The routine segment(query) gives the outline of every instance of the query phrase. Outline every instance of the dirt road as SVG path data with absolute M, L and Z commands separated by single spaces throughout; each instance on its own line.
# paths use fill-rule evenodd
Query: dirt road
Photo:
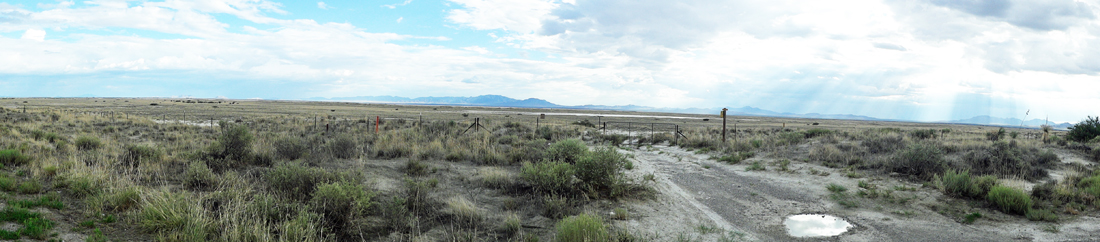
M 851 178 L 838 170 L 801 162 L 791 162 L 787 171 L 776 171 L 776 167 L 768 166 L 766 171 L 745 171 L 748 164 L 757 161 L 767 164 L 773 161 L 765 158 L 755 158 L 733 165 L 707 160 L 707 155 L 694 154 L 675 147 L 658 146 L 651 149 L 644 148 L 626 152 L 635 156 L 636 168 L 632 174 L 655 174 L 655 186 L 660 193 L 655 201 L 641 203 L 631 209 L 641 214 L 637 219 L 618 224 L 636 231 L 668 231 L 664 234 L 655 234 L 650 239 L 664 241 L 708 241 L 736 239 L 757 241 L 1088 241 L 1099 237 L 1095 217 L 1078 217 L 1074 221 L 1051 225 L 1043 223 L 1030 222 L 1018 216 L 1009 216 L 986 210 L 981 211 L 990 218 L 971 224 L 963 224 L 938 212 L 934 208 L 947 206 L 937 190 L 903 182 L 896 179 Z M 798 214 L 828 214 L 844 218 L 854 225 L 847 233 L 830 237 L 795 238 L 788 235 L 783 223 L 784 217 Z M 844 208 L 830 198 L 825 185 L 832 183 L 844 186 L 854 192 L 860 180 L 876 182 L 880 188 L 907 187 L 914 189 L 893 192 L 894 196 L 908 198 L 909 202 L 893 203 L 870 199 L 861 200 L 857 208 Z M 720 233 L 709 233 L 708 226 L 744 233 L 733 236 Z M 1051 226 L 1061 227 L 1061 232 L 1049 232 Z

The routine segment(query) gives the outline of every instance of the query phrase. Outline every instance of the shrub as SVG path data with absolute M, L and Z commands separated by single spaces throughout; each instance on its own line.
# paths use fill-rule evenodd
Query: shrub
M 76 147 L 80 150 L 93 150 L 97 149 L 102 146 L 102 142 L 98 138 L 90 136 L 81 136 L 76 139 L 75 143 Z
M 957 172 L 954 170 L 947 170 L 941 178 L 940 182 L 943 186 L 944 193 L 953 196 L 962 198 L 966 197 L 973 198 L 981 198 L 987 195 L 988 192 L 992 187 L 997 185 L 997 181 L 995 177 L 991 176 L 971 177 L 968 171 L 963 171 Z
M 43 188 L 41 184 L 36 180 L 28 180 L 19 184 L 18 188 L 17 188 L 20 193 L 27 194 L 36 194 L 41 192 Z
M 776 134 L 774 142 L 778 145 L 794 145 L 802 142 L 806 135 L 800 132 L 787 132 L 783 132 Z
M 914 138 L 915 139 L 933 139 L 937 137 L 936 133 L 938 132 L 934 129 L 919 129 L 917 130 L 913 130 L 909 132 L 910 136 Z
M 303 141 L 302 139 L 294 136 L 286 136 L 276 139 L 273 143 L 273 147 L 274 145 L 276 155 L 280 158 L 290 160 L 295 160 L 305 156 L 309 148 Z
M 861 143 L 863 146 L 868 148 L 868 152 L 877 154 L 880 153 L 888 153 L 905 147 L 905 143 L 901 136 L 883 136 L 881 137 L 875 137 L 862 141 Z
M 159 161 L 161 156 L 161 152 L 155 148 L 143 145 L 128 145 L 125 149 L 125 153 L 121 158 L 123 165 L 129 167 L 134 168 L 138 167 L 141 163 L 148 161 L 153 162 Z
M 728 155 L 723 156 L 718 158 L 717 160 L 721 162 L 724 162 L 728 164 L 738 164 L 741 162 L 754 156 L 756 154 L 753 152 L 735 152 L 735 153 Z
M 930 143 L 918 143 L 909 146 L 906 150 L 900 153 L 895 157 L 893 162 L 887 164 L 888 169 L 894 172 L 915 176 L 920 179 L 927 180 L 937 174 L 941 174 L 945 168 L 943 156 L 942 152 L 938 146 Z
M 1058 216 L 1054 213 L 1047 209 L 1032 209 L 1027 211 L 1025 217 L 1032 221 L 1040 221 L 1053 222 L 1057 222 Z
M 1066 135 L 1066 138 L 1072 140 L 1080 142 L 1086 142 L 1096 138 L 1096 137 L 1100 136 L 1100 116 L 1094 117 L 1088 116 L 1085 120 L 1074 125 L 1069 127 L 1069 131 Z
M 1031 197 L 1019 190 L 1014 188 L 999 185 L 992 187 L 987 196 L 987 199 L 1003 212 L 1013 214 L 1024 215 L 1028 212 L 1032 205 Z
M 102 190 L 104 186 L 103 180 L 88 176 L 73 175 L 67 178 L 65 182 L 70 193 L 79 198 L 84 197 L 98 195 Z
M 841 193 L 847 191 L 847 188 L 843 186 L 833 183 L 831 183 L 826 186 L 826 187 L 828 191 L 835 193 Z
M 210 168 L 203 162 L 192 162 L 184 174 L 183 181 L 184 185 L 189 188 L 194 190 L 207 191 L 211 190 L 218 185 L 218 179 Z
M 311 199 L 314 191 L 318 184 L 334 183 L 334 182 L 350 180 L 337 174 L 327 172 L 319 168 L 308 168 L 295 163 L 284 163 L 265 173 L 264 177 L 272 191 L 287 198 L 297 199 L 303 201 L 307 201 Z
M 216 158 L 221 158 L 239 161 L 246 161 L 251 153 L 251 143 L 253 140 L 253 136 L 245 125 L 230 125 L 223 130 L 223 131 L 217 142 L 214 143 L 211 148 L 215 153 Z
M 992 141 L 996 141 L 1000 140 L 1004 137 L 1006 132 L 1004 128 L 1000 128 L 996 131 L 991 131 L 985 134 L 987 139 L 988 140 Z
M 587 153 L 588 153 L 588 149 L 583 142 L 577 139 L 566 139 L 551 144 L 547 152 L 547 158 L 553 161 L 560 161 L 573 164 Z
M 1045 167 L 1057 163 L 1058 159 L 1056 154 L 1048 150 L 1041 152 L 1035 148 L 1028 148 L 1018 147 L 1015 141 L 1008 142 L 1002 141 L 994 142 L 992 146 L 975 149 L 967 153 L 963 156 L 963 160 L 968 164 L 971 171 L 977 174 L 993 174 L 1007 176 L 1015 176 L 1034 181 L 1035 180 L 1045 178 L 1047 174 Z
M 619 153 L 614 148 L 608 147 L 600 147 L 580 158 L 574 166 L 577 178 L 590 187 L 598 190 L 607 189 L 615 185 L 621 175 L 624 165 L 627 161 L 626 157 Z
M 500 230 L 506 234 L 511 235 L 516 233 L 520 231 L 522 227 L 522 222 L 517 214 L 511 213 L 506 216 L 504 220 L 500 226 Z
M 330 142 L 327 147 L 328 150 L 334 157 L 342 159 L 350 159 L 358 156 L 357 142 L 353 136 L 349 135 L 338 135 L 335 139 Z
M 750 166 L 745 169 L 747 171 L 762 171 L 766 170 L 766 167 L 759 161 L 754 161 Z
M 598 217 L 586 214 L 572 216 L 559 221 L 556 226 L 557 228 L 556 241 L 561 242 L 586 242 L 609 241 L 611 240 L 607 227 Z
M 525 162 L 521 169 L 521 178 L 533 186 L 538 191 L 546 193 L 565 193 L 571 191 L 573 182 L 574 170 L 571 164 L 559 161 L 547 161 L 536 163 Z
M 820 128 L 814 128 L 807 130 L 803 131 L 804 134 L 807 139 L 816 137 L 821 136 L 828 135 L 834 133 L 834 131 Z
M 846 154 L 834 145 L 819 145 L 810 150 L 809 159 L 820 161 L 825 165 L 829 167 L 845 167 L 857 164 L 860 162 L 859 157 L 854 155 Z
M 365 214 L 371 207 L 374 193 L 365 191 L 366 189 L 362 185 L 343 182 L 321 184 L 317 186 L 309 204 L 314 211 L 322 216 L 323 220 L 323 225 L 328 228 L 332 228 L 336 231 L 343 232 L 348 222 L 355 218 Z
M 0 163 L 7 166 L 22 165 L 28 163 L 30 159 L 29 157 L 23 155 L 20 151 L 12 149 L 6 150 L 0 150 Z

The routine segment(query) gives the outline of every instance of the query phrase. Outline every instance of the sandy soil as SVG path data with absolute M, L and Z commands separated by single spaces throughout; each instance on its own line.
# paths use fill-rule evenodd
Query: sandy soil
M 1091 241 L 1100 237 L 1100 220 L 1095 215 L 1069 218 L 1060 223 L 1031 222 L 1022 217 L 1005 215 L 989 209 L 966 206 L 965 201 L 945 197 L 937 190 L 897 179 L 868 177 L 856 179 L 846 176 L 844 171 L 792 160 L 788 171 L 780 172 L 775 165 L 767 165 L 768 171 L 744 171 L 753 161 L 770 164 L 774 159 L 756 157 L 736 165 L 730 165 L 709 160 L 707 155 L 696 154 L 674 147 L 656 146 L 626 152 L 635 156 L 636 169 L 629 172 L 636 176 L 655 174 L 658 199 L 634 203 L 630 210 L 637 215 L 628 220 L 616 222 L 616 226 L 632 231 L 649 231 L 654 241 L 676 241 L 683 237 L 695 238 L 699 241 L 712 241 L 722 235 L 699 230 L 700 225 L 744 233 L 743 239 L 751 241 Z M 844 218 L 855 226 L 841 235 L 830 237 L 798 238 L 789 236 L 781 221 L 787 216 L 807 213 L 832 215 Z M 829 198 L 825 185 L 833 183 L 845 186 L 853 196 L 859 180 L 868 181 L 878 186 L 880 190 L 900 186 L 917 189 L 892 192 L 897 197 L 911 198 L 909 202 L 899 204 L 876 199 L 855 199 L 861 205 L 856 208 L 845 208 Z M 964 224 L 944 210 L 966 210 L 981 212 L 985 217 L 972 224 Z M 810 169 L 830 174 L 811 174 Z M 1071 156 L 1063 161 L 1076 162 Z M 1060 232 L 1047 232 L 1056 227 Z

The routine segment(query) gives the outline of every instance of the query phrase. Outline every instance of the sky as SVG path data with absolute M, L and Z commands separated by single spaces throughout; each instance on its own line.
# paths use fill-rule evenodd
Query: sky
M 0 97 L 172 97 L 294 99 L 392 95 L 404 97 L 502 95 L 518 99 L 538 98 L 562 105 L 634 105 L 675 108 L 713 108 L 750 106 L 780 112 L 864 115 L 879 118 L 931 121 L 962 119 L 982 115 L 1021 119 L 1046 118 L 1059 122 L 1076 122 L 1100 113 L 1100 1 L 1046 0 L 864 0 L 836 1 L 740 0 L 448 0 L 270 1 L 266 0 L 64 1 L 0 1 Z

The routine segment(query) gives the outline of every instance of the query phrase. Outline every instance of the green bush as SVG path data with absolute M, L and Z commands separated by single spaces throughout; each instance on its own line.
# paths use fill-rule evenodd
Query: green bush
M 970 151 L 963 155 L 963 159 L 969 167 L 970 171 L 976 174 L 993 174 L 1003 176 L 1014 176 L 1033 181 L 1044 178 L 1048 176 L 1047 170 L 1043 168 L 1056 164 L 1059 159 L 1056 154 L 1048 150 L 1042 151 L 1033 147 L 1027 148 L 1018 146 L 1016 141 L 996 141 L 991 146 L 978 148 Z
M 237 161 L 247 161 L 251 153 L 251 144 L 253 140 L 253 136 L 245 125 L 229 125 L 223 129 L 223 131 L 216 142 L 210 148 L 215 158 L 222 159 L 227 159 Z
M 337 158 L 342 159 L 348 159 L 355 158 L 359 153 L 359 149 L 357 149 L 357 142 L 353 136 L 344 134 L 346 135 L 339 135 L 329 142 L 327 148 L 328 152 Z
M 121 158 L 123 165 L 129 167 L 134 168 L 138 167 L 141 163 L 146 162 L 158 162 L 161 156 L 161 152 L 155 148 L 143 145 L 129 145 L 125 147 L 125 152 Z
M 615 185 L 622 173 L 621 173 L 627 160 L 625 156 L 617 152 L 614 148 L 608 147 L 600 147 L 577 160 L 574 166 L 576 177 L 589 187 L 598 190 L 604 190 L 610 188 Z
M 1085 120 L 1073 125 L 1074 126 L 1069 127 L 1069 131 L 1066 135 L 1066 138 L 1074 141 L 1081 142 L 1087 142 L 1094 139 L 1100 135 L 1100 116 L 1094 117 L 1088 116 Z
M 294 163 L 286 163 L 277 166 L 273 169 L 268 171 L 264 176 L 272 191 L 287 198 L 296 199 L 303 201 L 307 201 L 311 199 L 314 191 L 318 184 L 324 184 L 350 180 L 338 174 L 327 172 L 319 168 L 310 168 Z
M 20 165 L 27 164 L 30 160 L 30 158 L 22 154 L 19 150 L 9 149 L 7 150 L 0 150 L 0 163 L 7 166 Z
M 820 128 L 813 128 L 808 130 L 802 131 L 806 139 L 832 134 L 834 133 L 834 131 Z
M 914 138 L 915 139 L 933 139 L 937 137 L 937 130 L 933 129 L 920 129 L 916 130 L 913 130 L 909 132 L 910 136 Z
M 991 131 L 985 134 L 987 139 L 988 140 L 992 141 L 996 141 L 1000 140 L 1004 137 L 1006 132 L 1004 128 L 1000 128 L 996 131 Z
M 1025 217 L 1032 221 L 1040 221 L 1053 222 L 1057 222 L 1058 218 L 1056 214 L 1051 211 L 1047 209 L 1032 209 L 1027 211 Z
M 595 242 L 610 241 L 611 238 L 607 227 L 598 217 L 586 214 L 572 216 L 559 221 L 556 226 L 557 228 L 556 241 L 561 242 Z
M 992 188 L 987 195 L 987 199 L 1003 212 L 1012 214 L 1025 215 L 1030 209 L 1033 203 L 1030 196 L 1019 190 L 1014 188 L 998 185 Z
M 86 176 L 71 176 L 66 178 L 65 184 L 72 195 L 79 198 L 97 195 L 103 190 L 104 184 L 102 180 Z
M 193 190 L 206 191 L 213 190 L 218 184 L 218 178 L 206 164 L 202 162 L 192 162 L 184 173 L 183 182 L 185 186 Z
M 756 154 L 753 152 L 735 152 L 735 153 L 728 155 L 723 156 L 718 158 L 717 160 L 721 162 L 724 162 L 730 164 L 738 164 L 741 162 L 754 156 Z
M 941 178 L 941 184 L 943 185 L 944 193 L 953 196 L 963 198 L 981 198 L 986 196 L 988 192 L 992 187 L 997 185 L 997 181 L 995 177 L 989 175 L 978 177 L 971 177 L 968 171 L 963 171 L 957 172 L 954 170 L 947 170 Z
M 937 174 L 943 173 L 945 166 L 942 150 L 936 145 L 931 143 L 917 143 L 911 145 L 905 150 L 898 154 L 895 158 L 893 162 L 887 164 L 888 170 L 902 174 L 911 175 L 923 180 L 928 180 Z
M 18 184 L 20 185 L 16 188 L 20 193 L 27 194 L 36 194 L 41 192 L 43 188 L 43 186 L 36 180 L 28 180 Z
M 880 137 L 873 137 L 865 140 L 861 142 L 861 145 L 868 148 L 868 152 L 876 154 L 893 152 L 906 146 L 903 138 L 899 136 L 884 136 Z
M 322 216 L 324 226 L 342 232 L 348 222 L 367 213 L 373 204 L 371 200 L 375 193 L 369 192 L 362 185 L 343 182 L 318 184 L 309 205 L 314 211 Z
M 588 149 L 583 142 L 577 139 L 566 139 L 551 144 L 547 152 L 547 158 L 553 161 L 560 161 L 573 164 L 578 160 L 589 152 Z
M 273 143 L 275 149 L 276 155 L 280 158 L 290 160 L 295 160 L 305 156 L 308 151 L 309 147 L 304 143 L 302 139 L 294 136 L 287 136 L 276 139 Z
M 91 136 L 81 136 L 76 139 L 75 143 L 76 147 L 80 150 L 93 150 L 97 149 L 102 146 L 102 142 L 98 138 Z
M 574 172 L 573 165 L 559 161 L 547 161 L 536 163 L 525 162 L 521 169 L 521 179 L 529 183 L 538 191 L 546 193 L 567 193 L 572 190 Z

